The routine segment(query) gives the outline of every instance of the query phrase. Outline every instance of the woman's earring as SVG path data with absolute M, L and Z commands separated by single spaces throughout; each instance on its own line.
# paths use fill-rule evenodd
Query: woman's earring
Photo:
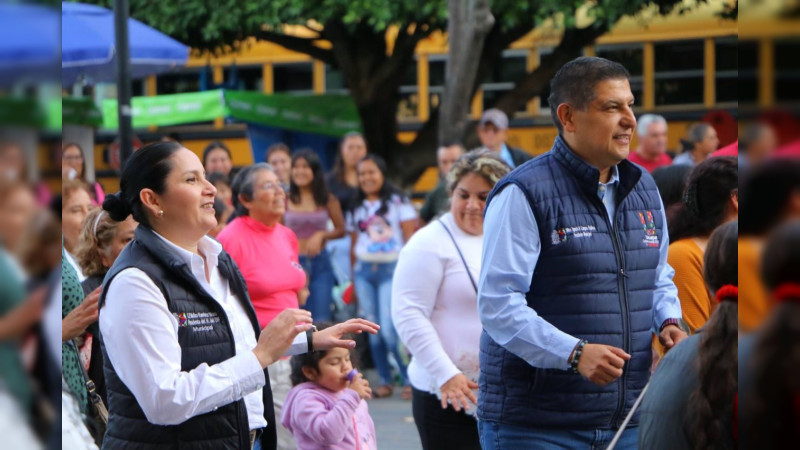
M 157 213 L 157 214 L 159 217 L 163 217 L 164 213 L 164 211 L 163 210 L 159 210 Z

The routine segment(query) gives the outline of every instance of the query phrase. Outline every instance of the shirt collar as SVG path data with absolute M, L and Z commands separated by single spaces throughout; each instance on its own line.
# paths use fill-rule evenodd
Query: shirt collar
M 163 241 L 173 253 L 175 257 L 190 267 L 194 275 L 203 281 L 205 278 L 204 261 L 201 256 L 178 246 L 165 238 L 153 230 L 153 234 Z M 222 249 L 222 245 L 218 242 L 208 236 L 203 236 L 198 243 L 198 252 L 204 256 L 209 268 L 213 268 L 217 266 L 218 259 Z
M 619 177 L 619 173 L 617 165 L 613 165 L 610 169 L 611 176 L 608 182 L 604 183 L 598 182 L 599 185 L 612 186 L 614 186 L 619 183 L 620 179 Z

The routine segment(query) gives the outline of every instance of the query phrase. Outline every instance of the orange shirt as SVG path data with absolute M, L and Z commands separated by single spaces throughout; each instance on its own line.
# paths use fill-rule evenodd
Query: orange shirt
M 692 238 L 686 238 L 673 243 L 669 247 L 668 262 L 675 271 L 674 282 L 678 290 L 678 294 L 683 312 L 683 320 L 688 324 L 691 335 L 707 322 L 715 306 L 716 302 L 706 286 L 703 276 L 703 260 L 704 252 Z
M 743 331 L 752 331 L 762 323 L 768 315 L 772 304 L 760 276 L 760 262 L 761 258 L 760 247 L 755 239 L 747 237 L 740 237 L 738 241 L 739 292 L 739 321 Z

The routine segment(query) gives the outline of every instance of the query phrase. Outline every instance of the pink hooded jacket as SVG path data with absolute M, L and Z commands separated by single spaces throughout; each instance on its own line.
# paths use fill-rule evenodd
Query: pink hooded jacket
M 377 445 L 374 424 L 369 414 L 367 405 L 354 390 L 347 389 L 337 392 L 333 392 L 312 382 L 307 382 L 298 385 L 291 389 L 286 398 L 281 415 L 281 422 L 293 435 L 300 450 L 330 449 L 351 450 L 377 450 Z

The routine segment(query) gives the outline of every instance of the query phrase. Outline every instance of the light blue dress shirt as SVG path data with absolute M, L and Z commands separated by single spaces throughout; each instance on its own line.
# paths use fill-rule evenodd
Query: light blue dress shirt
M 536 311 L 527 306 L 526 297 L 541 250 L 541 242 L 535 217 L 522 190 L 514 184 L 508 184 L 490 203 L 485 213 L 482 265 L 479 282 L 478 309 L 484 329 L 494 341 L 535 367 L 542 368 L 569 369 L 568 359 L 580 339 L 563 332 L 538 315 Z M 666 319 L 682 317 L 677 289 L 672 281 L 674 271 L 667 262 L 669 239 L 665 226 L 659 250 L 659 261 L 656 271 L 653 306 L 653 329 L 657 330 Z M 619 184 L 618 170 L 614 165 L 609 183 L 598 183 L 597 195 L 601 199 L 612 222 L 616 211 L 616 190 Z M 662 220 L 666 224 L 663 204 L 661 204 Z
M 508 148 L 505 143 L 503 143 L 501 148 L 500 155 L 501 159 L 504 161 L 513 169 L 516 167 L 511 154 Z

